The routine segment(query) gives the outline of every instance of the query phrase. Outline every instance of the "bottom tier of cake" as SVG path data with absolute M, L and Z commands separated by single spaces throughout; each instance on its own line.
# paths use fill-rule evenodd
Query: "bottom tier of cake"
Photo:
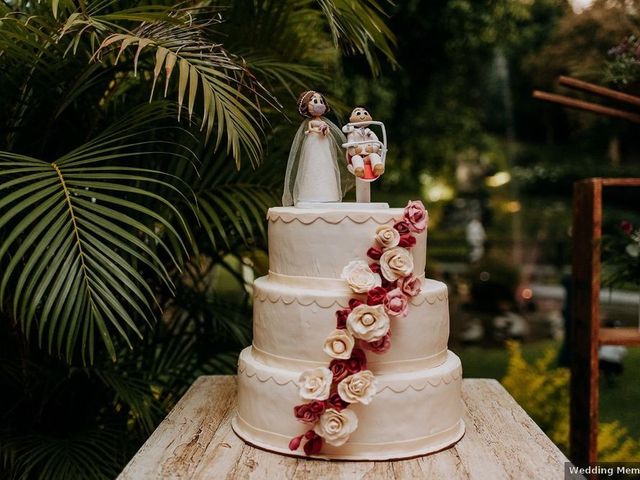
M 358 428 L 344 445 L 337 447 L 325 444 L 317 458 L 350 460 L 384 460 L 406 458 L 434 452 L 447 448 L 459 440 L 464 433 L 462 414 L 461 388 L 462 372 L 460 360 L 454 353 L 448 352 L 446 361 L 439 366 L 413 372 L 377 374 L 378 392 L 370 405 L 355 404 L 350 406 L 358 417 Z M 305 433 L 310 427 L 299 422 L 293 416 L 293 406 L 303 403 L 299 397 L 297 383 L 300 372 L 267 366 L 254 359 L 249 346 L 240 354 L 238 372 L 238 411 L 233 420 L 233 427 L 236 433 L 247 442 L 258 447 L 285 454 L 305 456 L 301 449 L 292 453 L 287 446 L 291 438 Z

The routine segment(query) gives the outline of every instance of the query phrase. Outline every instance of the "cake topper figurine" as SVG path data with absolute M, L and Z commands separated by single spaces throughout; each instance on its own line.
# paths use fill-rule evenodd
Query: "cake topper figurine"
M 298 205 L 305 202 L 341 202 L 344 193 L 350 188 L 353 178 L 345 167 L 341 146 L 346 140 L 339 128 L 323 116 L 330 110 L 322 93 L 311 91 L 305 91 L 299 96 L 297 105 L 299 113 L 305 118 L 295 136 L 289 156 L 286 172 L 282 202 L 284 206 Z
M 385 172 L 385 161 L 387 149 L 386 131 L 383 122 L 374 121 L 366 108 L 361 106 L 356 106 L 350 116 L 350 122 L 343 127 L 342 131 L 347 134 L 347 142 L 342 145 L 346 150 L 347 168 L 356 178 L 356 197 L 358 202 L 370 202 L 370 183 L 378 179 Z M 382 143 L 377 136 L 368 126 L 377 125 L 381 127 L 383 139 Z

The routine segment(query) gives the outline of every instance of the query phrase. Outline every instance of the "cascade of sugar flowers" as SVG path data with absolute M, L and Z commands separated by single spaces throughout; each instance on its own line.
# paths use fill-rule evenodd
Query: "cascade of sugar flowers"
M 349 299 L 348 308 L 336 310 L 336 329 L 329 334 L 324 343 L 323 350 L 332 359 L 327 367 L 319 367 L 303 371 L 299 378 L 298 385 L 300 397 L 308 402 L 293 407 L 295 418 L 311 428 L 305 433 L 290 440 L 289 447 L 293 452 L 302 446 L 305 453 L 311 455 L 319 453 L 324 443 L 338 447 L 347 442 L 350 436 L 358 427 L 358 416 L 347 407 L 357 402 L 367 406 L 375 397 L 378 385 L 374 373 L 367 369 L 367 351 L 376 354 L 384 354 L 391 347 L 391 322 L 407 315 L 411 298 L 419 294 L 421 287 L 421 280 L 413 274 L 414 266 L 411 250 L 416 244 L 414 233 L 421 233 L 427 228 L 428 215 L 421 201 L 409 201 L 401 218 L 396 219 L 393 225 L 381 225 L 375 230 L 374 245 L 365 252 L 370 261 L 354 260 L 344 267 L 342 277 L 357 296 Z

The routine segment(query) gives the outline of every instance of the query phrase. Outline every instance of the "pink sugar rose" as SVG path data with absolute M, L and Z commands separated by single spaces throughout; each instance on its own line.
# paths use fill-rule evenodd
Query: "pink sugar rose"
M 416 238 L 412 235 L 408 233 L 409 234 L 405 234 L 401 235 L 400 240 L 398 244 L 398 246 L 405 248 L 411 248 L 415 246 L 416 244 Z
M 428 216 L 425 207 L 421 201 L 409 201 L 404 210 L 404 219 L 408 222 L 410 230 L 417 233 L 423 232 L 427 226 Z
M 325 412 L 326 406 L 324 401 L 312 401 L 312 402 L 300 405 L 294 407 L 294 414 L 296 418 L 300 421 L 304 423 L 312 424 L 316 423 L 320 416 Z
M 387 294 L 387 290 L 382 287 L 375 287 L 368 292 L 367 297 L 367 304 L 371 306 L 376 305 L 382 304 Z
M 365 349 L 372 352 L 377 354 L 381 354 L 387 352 L 391 345 L 390 339 L 391 337 L 391 329 L 385 336 L 378 340 L 373 342 L 361 342 L 361 346 Z
M 408 276 L 398 280 L 398 286 L 402 291 L 405 294 L 411 297 L 415 296 L 419 294 L 421 290 L 421 280 L 417 277 L 412 274 Z
M 386 311 L 388 315 L 397 317 L 400 316 L 406 316 L 408 311 L 408 299 L 407 297 L 400 288 L 395 288 L 387 293 L 386 297 L 383 304 Z

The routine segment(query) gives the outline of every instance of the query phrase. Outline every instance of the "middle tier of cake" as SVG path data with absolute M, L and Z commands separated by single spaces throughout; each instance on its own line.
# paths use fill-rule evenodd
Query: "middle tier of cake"
M 279 281 L 278 275 L 259 278 L 254 284 L 253 347 L 253 357 L 265 365 L 302 371 L 309 368 L 325 366 L 331 358 L 324 353 L 322 347 L 328 335 L 336 326 L 336 311 L 348 307 L 349 298 L 359 298 L 364 301 L 364 297 L 353 294 L 344 281 L 321 282 L 315 288 L 311 282 L 305 284 L 303 276 L 298 278 L 303 286 L 296 286 Z M 409 372 L 441 365 L 447 359 L 447 346 L 449 334 L 449 318 L 447 288 L 444 283 L 429 279 L 423 279 L 421 293 L 412 298 L 408 316 L 392 318 L 392 331 L 391 348 L 383 355 L 368 353 L 368 368 L 377 373 L 390 373 Z

